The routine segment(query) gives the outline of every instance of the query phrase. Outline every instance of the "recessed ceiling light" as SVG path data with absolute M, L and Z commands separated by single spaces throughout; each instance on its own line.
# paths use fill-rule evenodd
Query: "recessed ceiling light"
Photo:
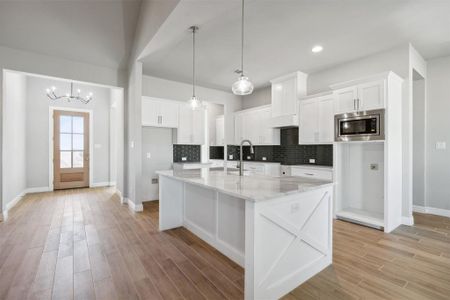
M 312 50 L 313 53 L 318 53 L 322 51 L 323 49 L 324 48 L 320 45 L 317 45 L 313 47 Z

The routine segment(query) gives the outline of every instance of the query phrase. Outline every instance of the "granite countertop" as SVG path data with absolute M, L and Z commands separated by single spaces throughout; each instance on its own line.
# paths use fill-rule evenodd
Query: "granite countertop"
M 158 175 L 169 177 L 189 183 L 213 189 L 226 194 L 236 197 L 256 202 L 275 198 L 291 194 L 304 192 L 327 186 L 332 186 L 333 182 L 314 179 L 288 176 L 284 177 L 274 177 L 258 175 L 242 176 L 238 176 L 238 169 L 222 168 L 201 168 L 203 169 L 185 170 L 178 170 L 156 171 Z

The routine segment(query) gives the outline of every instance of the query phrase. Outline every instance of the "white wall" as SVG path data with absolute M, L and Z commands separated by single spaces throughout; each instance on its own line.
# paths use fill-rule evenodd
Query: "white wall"
M 26 77 L 22 74 L 11 72 L 3 72 L 3 85 L 8 88 L 4 89 L 3 98 L 3 144 L 2 170 L 5 175 L 2 196 L 3 201 L 2 206 L 3 213 L 10 208 L 26 189 L 26 152 L 27 146 L 25 137 L 27 112 L 26 114 L 26 89 L 27 81 Z
M 125 143 L 124 114 L 124 89 L 111 89 L 110 92 L 110 181 L 115 184 L 117 189 L 122 192 L 124 191 L 124 168 L 125 158 L 124 151 Z
M 413 205 L 425 206 L 425 107 L 425 80 L 423 79 L 413 80 L 413 158 Z
M 436 208 L 450 210 L 450 131 L 450 120 L 449 116 L 450 108 L 450 56 L 428 61 L 427 78 L 427 101 L 426 134 L 427 138 L 426 153 L 426 170 L 427 174 L 426 197 L 426 206 Z M 448 147 L 444 150 L 437 150 L 435 146 L 438 141 L 445 141 Z
M 152 184 L 152 178 L 157 178 L 156 171 L 161 170 L 172 169 L 173 157 L 172 129 L 166 128 L 146 127 L 142 127 L 142 183 L 143 201 L 155 200 L 159 199 L 159 188 L 158 184 Z M 146 157 L 148 152 L 150 154 L 150 158 Z
M 53 86 L 57 87 L 57 92 L 66 94 L 70 89 L 69 82 L 39 77 L 27 76 L 27 129 L 26 133 L 27 147 L 27 188 L 50 187 L 49 176 L 49 107 L 57 107 L 92 110 L 93 114 L 93 127 L 94 131 L 89 134 L 93 134 L 93 153 L 90 153 L 90 158 L 93 162 L 93 176 L 92 180 L 93 184 L 110 182 L 110 172 L 109 168 L 110 160 L 110 142 L 109 138 L 110 134 L 110 100 L 111 96 L 109 88 L 80 84 L 75 84 L 75 89 L 80 88 L 84 92 L 90 91 L 94 93 L 94 99 L 87 104 L 76 102 L 69 103 L 65 100 L 59 100 L 53 101 L 48 98 L 45 93 L 46 88 Z
M 255 90 L 251 95 L 243 96 L 242 99 L 242 109 L 246 109 L 255 107 L 265 105 L 271 104 L 271 87 L 269 86 L 270 87 L 265 87 Z

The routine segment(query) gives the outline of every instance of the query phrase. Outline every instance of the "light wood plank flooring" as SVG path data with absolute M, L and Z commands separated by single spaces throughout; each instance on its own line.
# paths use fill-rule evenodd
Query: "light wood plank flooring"
M 121 205 L 110 189 L 82 189 L 29 195 L 11 212 L 9 220 L 0 224 L 0 299 L 221 299 L 243 299 L 244 270 L 183 228 L 161 233 L 157 231 L 158 213 L 158 202 L 146 204 L 144 213 L 134 214 Z M 334 222 L 334 264 L 284 297 L 285 300 L 298 299 L 450 299 L 450 219 L 431 215 L 415 214 L 415 227 L 402 226 L 391 234 L 340 221 Z

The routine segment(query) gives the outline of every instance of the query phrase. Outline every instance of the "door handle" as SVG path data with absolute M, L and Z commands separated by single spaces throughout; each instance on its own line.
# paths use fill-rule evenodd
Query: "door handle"
M 356 99 L 354 99 L 354 110 L 356 110 Z

